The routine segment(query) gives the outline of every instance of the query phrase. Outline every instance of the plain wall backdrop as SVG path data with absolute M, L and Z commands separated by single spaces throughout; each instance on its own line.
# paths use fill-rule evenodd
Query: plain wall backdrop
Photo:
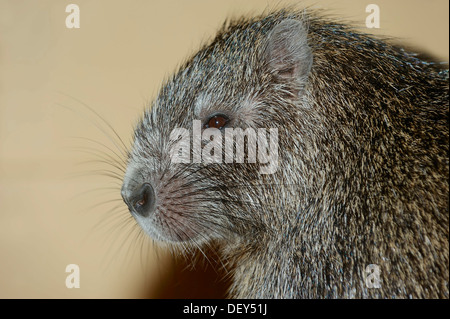
M 211 38 L 227 17 L 258 14 L 266 9 L 280 8 L 290 4 L 328 9 L 335 16 L 355 23 L 362 31 L 393 37 L 396 42 L 432 55 L 439 61 L 448 61 L 449 17 L 448 0 L 416 1 L 361 0 L 329 1 L 226 1 L 74 0 L 0 0 L 0 298 L 127 298 L 184 297 L 204 286 L 196 295 L 206 297 L 221 296 L 219 275 L 212 271 L 203 274 L 203 267 L 197 267 L 197 272 L 182 271 L 162 249 L 155 249 L 135 225 L 120 197 L 120 181 L 106 175 L 121 173 L 105 163 L 93 162 L 93 152 L 103 152 L 98 156 L 122 156 L 114 144 L 117 139 L 107 126 L 88 106 L 109 122 L 128 146 L 131 139 L 133 128 L 145 105 L 154 98 L 164 79 L 205 41 Z M 365 29 L 366 5 L 374 3 L 380 7 L 381 29 Z M 67 29 L 65 6 L 73 2 L 80 7 L 81 29 Z M 67 264 L 77 264 L 80 268 L 80 288 L 68 289 L 65 284 Z

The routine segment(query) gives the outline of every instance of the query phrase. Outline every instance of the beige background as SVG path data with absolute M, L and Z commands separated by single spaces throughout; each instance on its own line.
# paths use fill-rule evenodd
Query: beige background
M 298 1 L 149 1 L 73 0 L 81 8 L 81 29 L 73 30 L 65 29 L 65 6 L 72 2 L 59 0 L 0 0 L 0 298 L 138 298 L 199 296 L 204 297 L 220 296 L 220 284 L 214 271 L 192 273 L 180 270 L 184 265 L 175 265 L 162 249 L 156 254 L 151 245 L 135 226 L 120 198 L 120 181 L 94 172 L 110 169 L 106 163 L 93 163 L 87 148 L 102 149 L 111 154 L 104 146 L 114 149 L 112 133 L 84 104 L 91 107 L 110 123 L 124 140 L 129 142 L 133 127 L 146 102 L 154 97 L 162 81 L 188 55 L 198 48 L 202 41 L 211 37 L 226 17 L 258 12 Z M 448 61 L 449 17 L 447 0 L 421 1 L 305 1 L 301 4 L 330 9 L 333 14 L 364 26 L 366 4 L 377 3 L 381 10 L 381 29 L 367 31 L 397 37 L 398 42 L 424 51 L 443 61 Z M 66 289 L 65 266 L 74 263 L 81 268 L 81 289 Z M 92 139 L 105 145 L 100 146 L 91 141 L 72 137 L 82 137 Z

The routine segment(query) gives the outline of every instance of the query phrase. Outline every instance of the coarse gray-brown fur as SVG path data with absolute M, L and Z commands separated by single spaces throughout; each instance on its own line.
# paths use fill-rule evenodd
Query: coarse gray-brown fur
M 146 111 L 136 129 L 122 193 L 138 223 L 152 238 L 187 253 L 213 243 L 218 246 L 226 267 L 232 269 L 233 279 L 229 297 L 246 298 L 448 298 L 449 254 L 449 156 L 449 92 L 448 71 L 386 42 L 358 32 L 350 27 L 301 11 L 282 10 L 256 17 L 227 22 L 216 37 L 193 56 L 164 84 L 157 98 Z M 278 128 L 279 167 L 274 174 L 260 174 L 258 164 L 174 164 L 169 157 L 169 135 L 175 127 L 191 128 L 193 119 L 204 121 L 217 112 L 230 118 L 229 127 Z M 130 193 L 144 183 L 151 185 L 154 191 L 151 212 L 143 217 L 135 213 L 130 202 Z M 366 282 L 366 266 L 376 264 L 380 270 L 381 288 L 371 288 Z

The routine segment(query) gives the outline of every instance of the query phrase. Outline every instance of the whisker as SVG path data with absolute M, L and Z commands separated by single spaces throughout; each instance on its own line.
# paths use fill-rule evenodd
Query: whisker
M 97 230 L 98 231 L 103 229 L 109 226 L 113 223 L 115 223 L 120 224 L 126 220 L 128 220 L 129 214 L 125 214 L 121 213 L 120 212 L 124 210 L 124 209 L 123 205 L 119 204 L 109 210 L 108 213 L 105 218 L 102 219 L 95 224 L 94 223 L 93 229 Z
M 125 164 L 119 162 L 114 158 L 110 155 L 103 151 L 97 149 L 85 147 L 77 147 L 79 148 L 72 147 L 71 150 L 76 151 L 79 153 L 85 153 L 91 155 L 95 157 L 103 160 L 109 164 L 115 167 L 121 171 L 124 172 L 126 167 Z
M 89 170 L 91 171 L 86 171 L 82 173 L 74 173 L 69 175 L 68 178 L 68 179 L 72 178 L 81 177 L 91 176 L 93 175 L 100 176 L 104 176 L 113 178 L 122 182 L 123 178 L 123 176 L 122 176 L 117 173 L 113 171 L 107 170 Z
M 96 144 L 104 148 L 105 148 L 113 154 L 116 158 L 112 157 L 112 156 L 110 157 L 115 159 L 113 160 L 121 164 L 125 167 L 126 167 L 126 158 L 128 158 L 128 153 L 127 151 L 127 155 L 125 158 L 117 153 L 114 149 L 111 148 L 106 145 L 105 144 L 90 138 L 84 137 L 71 137 L 74 139 L 79 139 L 91 142 L 92 143 Z M 105 154 L 107 154 L 106 151 Z
M 89 110 L 108 127 L 117 139 L 121 144 L 121 146 L 117 145 L 117 142 L 113 139 L 110 136 L 100 125 L 96 125 L 98 129 L 99 129 L 105 134 L 107 138 L 111 140 L 111 141 L 124 156 L 128 155 L 127 154 L 127 147 L 117 132 L 110 123 L 91 107 L 84 102 L 66 93 L 59 91 L 59 93 L 76 101 L 82 105 Z M 61 106 L 67 108 L 66 106 L 59 104 Z M 93 120 L 89 120 L 94 123 Z
M 69 200 L 74 200 L 78 198 L 86 195 L 91 194 L 102 191 L 104 191 L 103 195 L 108 194 L 116 193 L 120 192 L 120 188 L 116 187 L 103 187 L 101 188 L 95 188 L 81 192 L 72 196 Z
M 116 165 L 115 164 L 103 159 L 92 159 L 94 160 L 89 160 L 81 161 L 76 164 L 76 166 L 78 166 L 95 163 L 97 164 L 101 163 L 106 164 L 113 167 L 114 168 L 118 169 L 121 172 L 119 173 L 125 174 L 125 170 L 122 168 Z
M 97 208 L 97 207 L 105 205 L 109 203 L 118 202 L 123 202 L 120 204 L 125 206 L 125 205 L 122 200 L 121 198 L 115 198 L 117 199 L 112 199 L 105 201 L 103 201 L 101 202 L 88 207 L 87 209 L 91 210 L 92 209 Z

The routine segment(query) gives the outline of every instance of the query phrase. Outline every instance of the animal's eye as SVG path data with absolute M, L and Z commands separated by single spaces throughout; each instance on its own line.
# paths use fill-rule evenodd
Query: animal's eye
M 229 118 L 226 115 L 222 114 L 217 114 L 212 116 L 206 121 L 205 125 L 204 123 L 204 128 L 214 128 L 221 129 L 229 122 Z

